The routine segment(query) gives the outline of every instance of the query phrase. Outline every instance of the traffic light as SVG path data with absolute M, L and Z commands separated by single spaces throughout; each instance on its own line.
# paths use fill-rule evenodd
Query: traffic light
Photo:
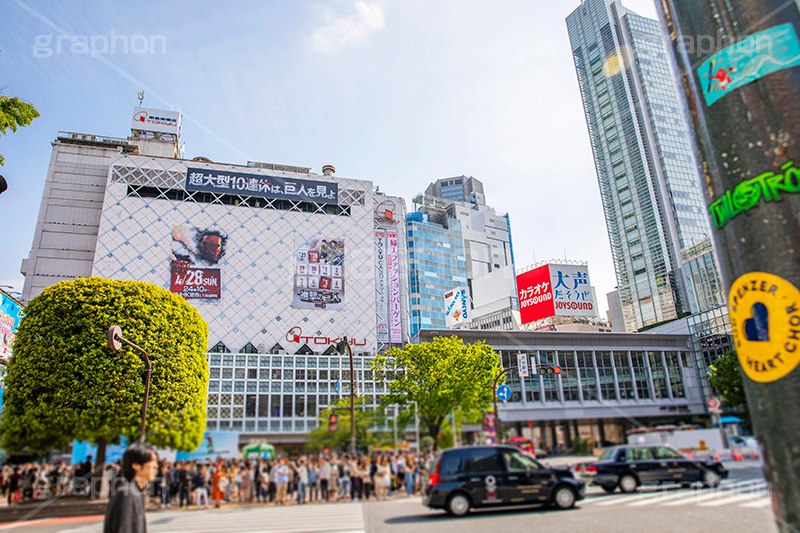
M 546 375 L 561 374 L 561 367 L 554 365 L 539 365 L 538 370 L 539 375 Z
M 338 416 L 334 413 L 333 413 L 329 415 L 329 422 L 328 427 L 329 431 L 333 432 L 337 431 L 338 421 Z

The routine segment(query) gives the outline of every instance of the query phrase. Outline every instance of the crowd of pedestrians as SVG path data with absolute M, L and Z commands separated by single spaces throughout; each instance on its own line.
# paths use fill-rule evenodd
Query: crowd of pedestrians
M 343 501 L 383 500 L 394 494 L 413 495 L 419 491 L 433 455 L 390 452 L 378 452 L 354 457 L 344 454 L 309 454 L 291 457 L 248 459 L 218 459 L 214 461 L 160 461 L 157 475 L 148 488 L 151 502 L 162 507 L 188 507 L 207 508 L 228 503 L 261 503 L 277 505 Z M 87 495 L 93 465 L 90 458 L 85 462 L 73 465 L 30 464 L 3 468 L 0 472 L 0 484 L 8 503 L 70 495 Z M 120 463 L 105 466 L 103 483 L 113 491 L 114 479 L 122 475 Z

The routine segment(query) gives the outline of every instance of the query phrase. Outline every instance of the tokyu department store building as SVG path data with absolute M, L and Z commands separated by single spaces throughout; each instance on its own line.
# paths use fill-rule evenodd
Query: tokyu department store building
M 118 139 L 62 132 L 55 141 L 32 250 L 22 269 L 26 277 L 24 295 L 28 299 L 60 280 L 93 275 L 115 279 L 146 281 L 183 295 L 209 323 L 207 431 L 238 431 L 240 445 L 262 439 L 286 447 L 303 444 L 304 434 L 317 427 L 319 410 L 349 396 L 350 371 L 348 356 L 339 355 L 333 345 L 346 334 L 353 351 L 356 388 L 368 405 L 377 406 L 385 389 L 374 381 L 369 363 L 374 354 L 408 342 L 407 272 L 405 259 L 404 200 L 378 193 L 370 181 L 337 177 L 329 165 L 318 175 L 305 168 L 257 163 L 245 165 L 218 164 L 201 157 L 190 161 L 177 157 L 177 137 L 157 132 L 150 136 L 134 129 L 132 138 Z

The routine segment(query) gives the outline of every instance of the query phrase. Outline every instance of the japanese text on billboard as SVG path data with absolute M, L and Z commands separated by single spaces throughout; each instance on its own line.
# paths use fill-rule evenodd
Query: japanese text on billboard
M 173 226 L 171 257 L 171 291 L 180 295 L 187 299 L 221 299 L 221 271 L 218 265 L 226 251 L 228 236 L 221 231 L 210 229 L 203 229 L 187 226 Z
M 186 191 L 199 191 L 234 194 L 245 196 L 253 196 L 330 204 L 338 204 L 338 184 L 334 182 L 329 182 L 226 171 L 224 170 L 188 168 L 185 186 Z

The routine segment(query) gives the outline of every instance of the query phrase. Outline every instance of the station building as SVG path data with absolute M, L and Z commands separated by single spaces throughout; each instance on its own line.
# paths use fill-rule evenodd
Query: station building
M 513 390 L 509 401 L 498 401 L 499 427 L 515 429 L 516 434 L 534 439 L 539 447 L 557 449 L 559 445 L 570 448 L 575 437 L 587 439 L 594 444 L 626 442 L 626 431 L 637 427 L 687 422 L 702 422 L 706 412 L 702 390 L 688 335 L 647 334 L 600 332 L 548 332 L 422 329 L 414 338 L 414 342 L 431 342 L 435 337 L 456 335 L 468 343 L 482 341 L 493 347 L 500 356 L 504 369 L 516 366 L 519 353 L 529 357 L 530 376 L 521 379 L 515 370 L 508 371 L 505 383 Z M 539 375 L 536 370 L 539 365 L 559 365 L 562 374 Z

